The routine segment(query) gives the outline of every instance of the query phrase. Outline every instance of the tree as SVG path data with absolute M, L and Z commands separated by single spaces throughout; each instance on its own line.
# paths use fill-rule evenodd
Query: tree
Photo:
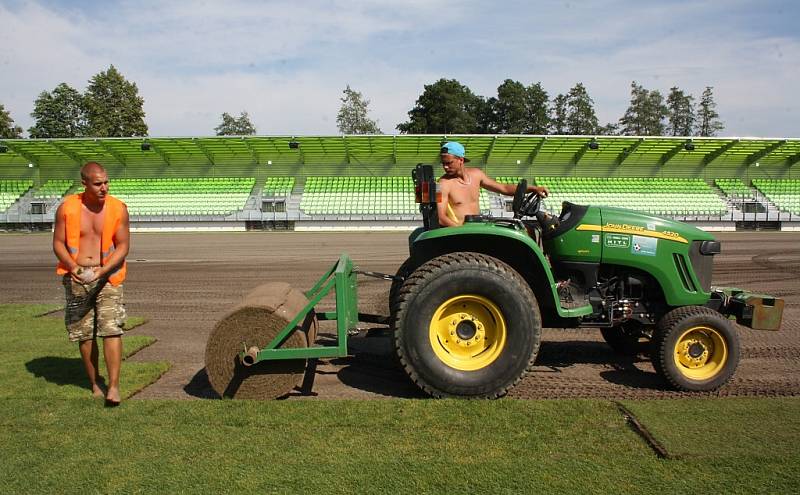
M 22 137 L 22 127 L 14 125 L 14 121 L 11 117 L 9 112 L 5 110 L 4 106 L 0 102 L 0 138 L 9 139 L 17 139 Z
M 567 101 L 567 97 L 563 94 L 559 94 L 554 99 L 552 108 L 551 127 L 553 134 L 561 135 L 566 134 Z
M 669 111 L 660 92 L 656 90 L 649 91 L 634 81 L 631 84 L 631 102 L 623 117 L 619 121 L 622 135 L 634 135 L 659 136 L 664 134 L 664 121 L 668 115 Z
M 566 112 L 564 117 L 565 133 L 573 135 L 585 135 L 596 134 L 598 127 L 598 121 L 593 106 L 594 102 L 590 97 L 585 87 L 582 83 L 577 83 L 568 93 L 565 100 Z
M 672 87 L 666 101 L 668 110 L 668 117 L 667 134 L 674 136 L 690 136 L 695 122 L 694 97 L 686 94 L 681 90 L 676 87 Z
M 598 135 L 612 136 L 619 135 L 619 125 L 616 123 L 608 123 L 603 126 L 598 127 L 597 132 Z
M 28 129 L 31 138 L 67 138 L 82 137 L 86 135 L 86 119 L 83 104 L 83 96 L 76 90 L 65 83 L 60 83 L 52 92 L 42 91 L 34 103 L 34 109 L 30 116 L 34 118 L 34 125 Z
M 430 85 L 425 85 L 423 92 L 417 100 L 414 107 L 408 112 L 409 120 L 398 125 L 397 129 L 402 133 L 439 134 L 472 133 L 480 133 L 486 126 L 482 119 L 486 114 L 486 101 L 481 97 L 476 95 L 468 88 L 455 80 L 441 79 Z
M 143 136 L 147 135 L 148 128 L 144 121 L 143 98 L 138 96 L 138 89 L 135 83 L 128 82 L 112 64 L 107 71 L 98 73 L 90 80 L 84 98 L 84 105 L 88 127 L 86 135 L 101 137 L 120 137 Z
M 724 129 L 724 125 L 719 119 L 719 115 L 716 111 L 716 104 L 713 97 L 713 87 L 707 86 L 702 94 L 698 109 L 696 135 L 706 137 L 715 136 L 717 132 Z
M 226 112 L 221 115 L 222 121 L 220 125 L 214 128 L 217 136 L 233 136 L 252 135 L 256 134 L 256 129 L 250 120 L 247 112 L 242 111 L 239 117 L 235 118 Z
M 495 132 L 513 134 L 546 134 L 550 125 L 548 102 L 549 100 L 547 93 L 539 83 L 526 87 L 520 82 L 507 79 L 497 88 L 498 98 L 491 98 L 486 102 L 493 110 L 492 114 L 494 121 Z
M 341 98 L 342 104 L 337 115 L 337 124 L 339 131 L 343 134 L 382 134 L 378 126 L 377 122 L 368 117 L 370 100 L 364 99 L 361 93 L 352 89 L 348 84 L 343 92 L 344 96 Z

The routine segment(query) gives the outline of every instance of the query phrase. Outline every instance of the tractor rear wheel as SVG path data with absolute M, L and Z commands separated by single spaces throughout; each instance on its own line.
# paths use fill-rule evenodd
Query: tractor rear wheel
M 245 366 L 240 362 L 239 353 L 251 346 L 262 348 L 268 345 L 293 318 L 304 308 L 308 301 L 303 294 L 286 283 L 269 283 L 257 287 L 238 305 L 219 321 L 209 336 L 205 353 L 206 369 L 210 384 L 221 397 L 244 399 L 274 399 L 288 394 L 299 384 L 305 373 L 306 360 L 300 359 L 262 361 L 251 366 Z M 298 329 L 291 333 L 280 347 L 285 348 L 307 347 L 315 340 L 317 331 L 317 321 L 312 310 L 300 324 Z
M 683 391 L 712 391 L 718 389 L 732 378 L 738 365 L 740 352 L 739 337 L 730 321 L 713 309 L 697 306 L 687 306 L 675 309 L 668 313 L 660 320 L 653 339 L 652 361 L 655 369 L 674 387 Z
M 413 265 L 410 258 L 407 258 L 396 271 L 395 277 L 392 281 L 389 294 L 389 310 L 392 317 L 396 314 L 397 309 L 398 297 L 401 288 L 406 278 L 410 275 L 413 270 Z
M 397 297 L 397 312 L 394 323 L 394 343 L 400 362 L 412 380 L 424 391 L 435 397 L 496 398 L 503 396 L 521 379 L 534 362 L 539 349 L 541 330 L 541 320 L 537 301 L 529 286 L 516 271 L 498 259 L 477 253 L 460 252 L 440 256 L 417 268 L 402 286 Z

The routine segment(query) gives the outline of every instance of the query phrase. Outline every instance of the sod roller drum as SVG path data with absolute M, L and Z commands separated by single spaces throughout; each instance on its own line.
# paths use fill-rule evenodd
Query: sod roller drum
M 534 362 L 540 344 L 541 322 L 537 301 L 528 284 L 510 267 L 496 258 L 471 252 L 457 252 L 435 258 L 416 269 L 403 283 L 396 296 L 396 315 L 393 322 L 395 350 L 406 372 L 418 386 L 434 397 L 497 398 L 502 396 L 521 379 Z
M 309 302 L 303 294 L 286 283 L 268 283 L 257 287 L 216 324 L 208 340 L 205 355 L 207 374 L 212 387 L 220 396 L 241 399 L 273 399 L 286 395 L 301 382 L 306 366 L 306 360 L 300 359 L 262 361 L 251 366 L 245 366 L 240 362 L 239 353 L 244 350 L 243 344 L 264 348 Z M 290 334 L 280 348 L 308 347 L 316 338 L 317 322 L 312 310 L 300 324 L 298 329 Z

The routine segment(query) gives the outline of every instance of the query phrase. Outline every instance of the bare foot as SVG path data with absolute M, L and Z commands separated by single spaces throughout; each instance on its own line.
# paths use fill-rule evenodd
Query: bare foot
M 105 401 L 105 405 L 108 407 L 114 407 L 119 405 L 121 401 L 121 396 L 118 388 L 113 387 L 109 388 Z
M 92 396 L 95 398 L 100 398 L 104 396 L 104 393 L 100 386 L 96 384 L 92 384 Z

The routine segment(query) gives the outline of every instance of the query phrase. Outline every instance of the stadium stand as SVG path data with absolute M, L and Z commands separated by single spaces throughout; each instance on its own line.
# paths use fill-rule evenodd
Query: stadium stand
M 63 179 L 52 179 L 47 181 L 33 193 L 34 198 L 41 199 L 57 199 L 63 197 L 71 189 L 75 181 Z
M 752 192 L 740 178 L 719 178 L 714 180 L 715 185 L 727 196 L 732 199 L 741 198 L 748 198 L 752 196 Z
M 284 197 L 290 195 L 294 187 L 295 181 L 295 177 L 268 177 L 265 182 L 262 192 L 262 196 L 269 197 Z
M 300 206 L 301 210 L 308 215 L 415 215 L 418 211 L 418 206 L 415 202 L 413 182 L 410 176 L 398 177 L 372 177 L 359 176 L 355 177 L 309 177 L 306 181 Z M 487 213 L 491 208 L 491 199 L 486 191 L 482 190 L 480 198 L 480 210 Z
M 437 172 L 442 141 L 455 140 L 465 145 L 470 163 L 502 182 L 516 183 L 519 176 L 550 186 L 552 196 L 544 204 L 557 211 L 562 200 L 635 209 L 690 222 L 707 229 L 763 229 L 800 230 L 800 217 L 792 192 L 771 185 L 768 180 L 800 181 L 800 138 L 507 135 L 367 135 L 283 136 L 239 136 L 31 139 L 0 139 L 0 182 L 7 186 L 0 203 L 0 229 L 50 229 L 60 196 L 70 191 L 60 189 L 70 183 L 79 191 L 78 170 L 87 161 L 100 161 L 109 172 L 112 193 L 129 202 L 134 223 L 141 229 L 354 229 L 414 228 L 420 217 L 411 192 L 410 172 L 417 163 L 432 164 Z M 509 198 L 486 192 L 481 194 L 481 212 L 509 217 Z M 13 181 L 24 181 L 23 190 L 8 190 Z M 223 186 L 221 190 L 205 190 L 203 181 Z
M 127 204 L 130 215 L 149 216 L 157 215 L 164 216 L 197 215 L 226 215 L 243 209 L 254 186 L 255 178 L 215 177 L 213 178 L 154 178 L 118 179 L 114 181 L 112 193 Z
M 800 215 L 800 179 L 754 179 L 752 184 L 780 210 Z
M 536 184 L 548 186 L 552 194 L 545 201 L 545 205 L 552 211 L 558 212 L 563 201 L 575 203 L 618 207 L 660 215 L 720 216 L 727 212 L 726 205 L 708 184 L 703 179 L 663 178 L 616 178 L 580 177 L 537 177 Z
M 25 194 L 30 190 L 33 185 L 32 180 L 24 180 L 6 179 L 4 180 L 0 180 L 0 212 L 6 211 L 9 207 L 15 203 Z
M 300 209 L 308 215 L 414 215 L 418 209 L 414 199 L 413 183 L 410 177 L 372 177 L 357 176 L 353 177 L 308 177 L 305 183 Z

